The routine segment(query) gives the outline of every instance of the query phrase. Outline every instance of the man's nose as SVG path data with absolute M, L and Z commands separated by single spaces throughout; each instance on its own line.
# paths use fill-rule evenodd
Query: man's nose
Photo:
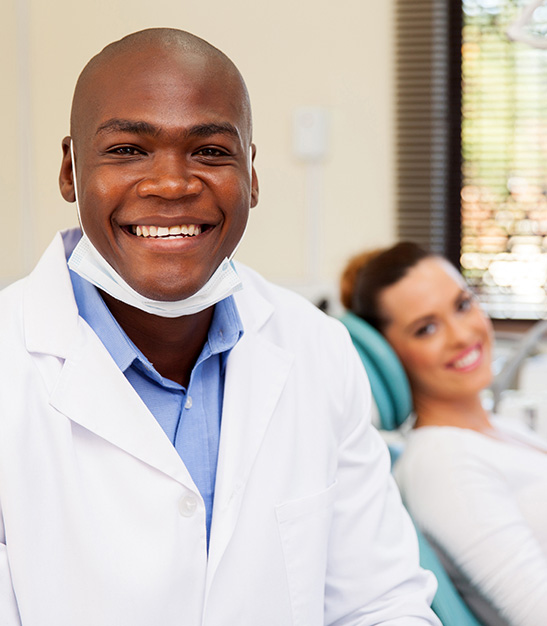
M 137 194 L 141 197 L 157 196 L 169 200 L 175 200 L 190 195 L 198 195 L 204 186 L 201 180 L 182 158 L 171 157 L 157 160 L 152 166 L 146 177 L 141 180 L 137 185 Z

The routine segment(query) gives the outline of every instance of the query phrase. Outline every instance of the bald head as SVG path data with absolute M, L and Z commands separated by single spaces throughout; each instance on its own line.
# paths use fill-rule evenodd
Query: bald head
M 250 141 L 252 132 L 251 106 L 247 89 L 243 78 L 234 63 L 221 51 L 204 40 L 188 32 L 176 29 L 164 28 L 152 28 L 133 33 L 108 45 L 88 62 L 79 76 L 74 93 L 71 114 L 71 135 L 76 142 L 82 130 L 82 124 L 94 104 L 100 96 L 101 77 L 118 71 L 120 77 L 128 73 L 141 71 L 143 58 L 150 64 L 159 66 L 175 59 L 192 67 L 198 67 L 213 79 L 221 77 L 237 94 L 237 105 L 245 117 Z

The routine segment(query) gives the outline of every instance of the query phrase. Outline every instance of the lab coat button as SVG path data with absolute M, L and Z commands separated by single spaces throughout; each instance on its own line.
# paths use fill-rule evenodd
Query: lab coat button
M 193 495 L 185 495 L 180 499 L 179 506 L 179 510 L 180 514 L 184 517 L 191 517 L 195 512 L 197 508 L 198 502 L 197 498 Z

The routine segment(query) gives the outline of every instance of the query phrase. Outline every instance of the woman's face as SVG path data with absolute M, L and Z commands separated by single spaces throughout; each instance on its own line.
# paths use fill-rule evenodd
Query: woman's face
M 380 295 L 380 311 L 387 321 L 383 333 L 398 355 L 407 373 L 416 402 L 421 396 L 439 400 L 460 400 L 476 394 L 491 383 L 492 327 L 490 321 L 484 314 L 459 273 L 448 262 L 432 256 L 421 261 L 415 266 L 398 282 L 384 290 Z

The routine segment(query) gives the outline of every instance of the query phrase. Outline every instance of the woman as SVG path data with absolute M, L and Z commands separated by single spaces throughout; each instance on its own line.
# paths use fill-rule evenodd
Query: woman
M 350 262 L 342 279 L 342 303 L 382 333 L 398 355 L 408 376 L 413 396 L 415 423 L 407 438 L 405 449 L 394 471 L 407 507 L 417 523 L 509 623 L 520 626 L 538 626 L 547 624 L 547 443 L 525 427 L 504 422 L 491 416 L 482 405 L 480 392 L 491 383 L 492 327 L 459 273 L 444 259 L 426 252 L 414 244 L 401 243 L 389 249 L 361 255 Z

